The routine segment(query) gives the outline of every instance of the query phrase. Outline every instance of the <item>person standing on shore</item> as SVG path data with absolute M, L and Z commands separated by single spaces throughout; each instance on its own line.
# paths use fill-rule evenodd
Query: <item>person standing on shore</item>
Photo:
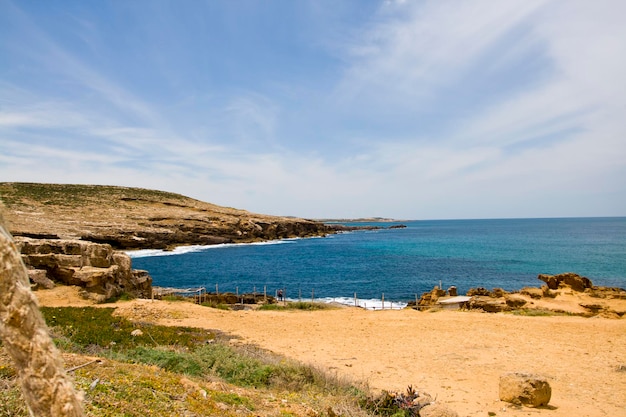
M 277 292 L 277 294 L 279 301 L 284 301 L 283 298 L 283 290 L 281 289 L 280 288 Z

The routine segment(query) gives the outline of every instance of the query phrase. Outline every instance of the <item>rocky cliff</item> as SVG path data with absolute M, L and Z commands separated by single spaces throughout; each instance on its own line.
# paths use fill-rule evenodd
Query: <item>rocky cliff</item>
M 262 215 L 202 202 L 181 195 L 145 189 L 107 186 L 23 183 L 0 183 L 0 199 L 9 231 L 14 235 L 34 287 L 51 287 L 58 283 L 81 286 L 85 297 L 101 302 L 125 293 L 138 297 L 151 297 L 151 279 L 147 272 L 132 270 L 130 258 L 119 249 L 165 249 L 188 244 L 211 244 L 254 241 L 296 237 L 319 236 L 341 230 L 341 226 L 328 226 L 318 222 L 303 219 Z
M 340 230 L 342 226 L 330 226 L 319 222 L 296 218 L 261 215 L 238 209 L 223 207 L 171 193 L 144 189 L 108 186 L 19 183 L 0 183 L 0 198 L 5 204 L 5 217 L 11 233 L 15 236 L 55 239 L 75 239 L 110 244 L 114 249 L 170 248 L 177 245 L 246 242 L 294 237 L 320 236 Z

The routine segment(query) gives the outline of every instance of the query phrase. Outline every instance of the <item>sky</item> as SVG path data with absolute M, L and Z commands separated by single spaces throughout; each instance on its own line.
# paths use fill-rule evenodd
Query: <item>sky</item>
M 140 0 L 78 1 L 0 0 L 0 181 L 99 184 L 140 187 L 175 192 L 212 203 L 267 214 L 317 218 L 351 218 L 375 216 L 408 219 L 626 216 L 626 0 L 404 0 L 224 0 L 190 1 Z

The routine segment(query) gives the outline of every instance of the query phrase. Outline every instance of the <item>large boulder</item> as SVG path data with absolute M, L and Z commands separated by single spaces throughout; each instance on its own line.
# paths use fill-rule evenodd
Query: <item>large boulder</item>
M 530 407 L 538 407 L 547 405 L 551 397 L 551 388 L 546 378 L 542 376 L 524 372 L 514 372 L 501 375 L 499 383 L 499 396 L 500 400 L 518 405 L 522 405 Z
M 150 298 L 152 288 L 152 280 L 146 271 L 133 270 L 130 257 L 122 252 L 114 251 L 110 245 L 77 240 L 47 239 L 37 239 L 22 237 L 16 237 L 15 242 L 22 255 L 22 260 L 29 270 L 32 281 L 40 287 L 48 288 L 55 282 L 67 285 L 76 285 L 83 288 L 83 295 L 98 302 L 102 302 L 126 293 L 136 297 Z

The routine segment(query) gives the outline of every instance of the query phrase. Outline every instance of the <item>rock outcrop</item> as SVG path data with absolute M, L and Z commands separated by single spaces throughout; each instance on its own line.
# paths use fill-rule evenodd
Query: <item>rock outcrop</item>
M 495 298 L 488 296 L 478 295 L 480 296 L 472 296 L 466 307 L 469 309 L 481 310 L 486 312 L 493 313 L 508 311 L 512 310 L 512 307 L 508 304 L 504 298 Z
M 542 314 L 574 314 L 588 317 L 593 316 L 599 316 L 618 319 L 626 316 L 626 304 L 614 303 L 609 307 L 608 299 L 626 300 L 626 290 L 621 288 L 594 286 L 591 280 L 574 273 L 565 273 L 556 275 L 539 274 L 538 279 L 546 283 L 539 288 L 535 287 L 525 287 L 517 291 L 508 292 L 501 288 L 495 288 L 491 291 L 482 287 L 472 288 L 467 291 L 467 297 L 471 297 L 469 301 L 460 305 L 461 309 L 477 310 L 492 313 L 526 310 L 535 310 Z M 424 310 L 437 306 L 439 294 L 436 288 L 432 292 L 424 293 L 417 304 L 417 309 Z M 576 297 L 579 306 L 566 310 L 561 309 L 563 297 Z M 416 308 L 416 302 L 408 302 L 408 308 Z
M 501 401 L 532 407 L 546 406 L 550 400 L 552 390 L 546 378 L 542 376 L 521 372 L 514 372 L 501 375 L 499 383 L 499 397 Z
M 546 283 L 550 290 L 556 290 L 562 288 L 570 288 L 575 291 L 582 292 L 593 287 L 591 280 L 574 273 L 569 272 L 555 275 L 539 274 L 538 279 Z
M 110 245 L 76 240 L 44 239 L 36 239 L 21 237 L 15 237 L 15 243 L 21 253 L 23 262 L 27 266 L 30 278 L 35 287 L 51 288 L 55 282 L 82 287 L 84 296 L 98 302 L 102 302 L 125 293 L 137 297 L 150 298 L 152 279 L 146 271 L 132 269 L 130 257 L 122 252 L 114 251 Z
M 436 304 L 440 297 L 446 296 L 446 290 L 441 289 L 436 285 L 430 292 L 426 292 L 422 294 L 416 305 L 415 302 L 410 302 L 408 305 L 409 307 L 416 308 L 421 310 L 430 308 Z M 454 291 L 456 292 L 456 287 L 454 287 Z

